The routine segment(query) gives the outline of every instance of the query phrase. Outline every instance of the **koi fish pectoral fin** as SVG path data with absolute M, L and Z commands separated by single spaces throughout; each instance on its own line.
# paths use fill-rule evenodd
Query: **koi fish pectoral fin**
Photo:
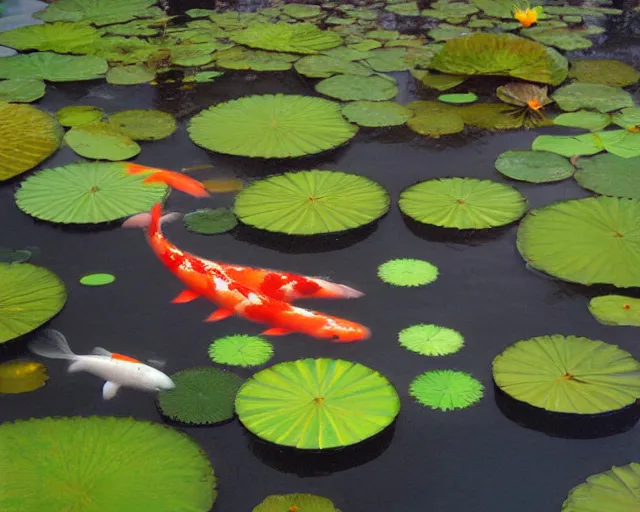
M 262 332 L 261 334 L 265 335 L 278 336 L 286 335 L 291 333 L 294 332 L 283 328 L 275 327 L 273 327 Z
M 187 303 L 197 299 L 200 295 L 190 290 L 185 290 L 182 292 L 171 301 L 171 303 L 178 304 Z
M 220 308 L 207 317 L 204 321 L 207 322 L 214 322 L 222 320 L 227 318 L 233 315 L 234 313 L 233 311 L 228 309 Z
M 107 400 L 111 399 L 115 397 L 120 387 L 119 385 L 113 382 L 110 381 L 106 381 L 103 387 L 103 399 Z

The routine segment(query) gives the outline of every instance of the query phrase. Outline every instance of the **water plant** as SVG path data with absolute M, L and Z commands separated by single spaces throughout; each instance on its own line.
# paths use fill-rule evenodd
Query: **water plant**
M 45 366 L 38 362 L 22 360 L 14 360 L 8 362 L 0 363 L 0 394 L 15 394 L 29 392 L 36 390 L 44 386 L 49 377 Z
M 324 497 L 308 494 L 294 493 L 296 494 L 272 495 L 267 497 L 259 504 L 251 512 L 340 512 L 334 505 L 332 501 Z
M 430 283 L 436 280 L 439 274 L 438 268 L 429 262 L 421 260 L 408 258 L 399 258 L 387 261 L 379 266 L 377 272 L 379 278 L 386 283 L 395 286 L 407 287 L 422 286 Z
M 92 274 L 88 274 L 84 276 L 79 280 L 80 284 L 87 286 L 102 286 L 113 283 L 116 279 L 114 275 L 107 273 L 94 273 Z
M 497 171 L 511 179 L 533 183 L 544 183 L 560 181 L 569 178 L 574 174 L 575 168 L 568 159 L 554 153 L 543 151 L 509 150 L 499 155 L 494 164 Z
M 273 355 L 273 345 L 264 338 L 260 336 L 242 335 L 231 335 L 214 340 L 210 346 L 208 352 L 212 361 L 219 364 L 225 364 L 244 367 L 258 366 L 267 362 Z
M 475 378 L 464 372 L 453 370 L 432 370 L 424 373 L 416 377 L 410 384 L 409 393 L 419 403 L 432 409 L 445 411 L 466 408 L 478 402 L 484 396 L 484 386 Z
M 225 208 L 210 209 L 206 208 L 194 211 L 187 214 L 182 218 L 186 229 L 191 232 L 208 235 L 225 233 L 235 228 L 238 222 L 236 217 L 232 210 Z
M 464 346 L 464 337 L 456 330 L 432 324 L 419 324 L 403 329 L 398 336 L 398 340 L 400 344 L 409 350 L 422 355 L 431 356 L 439 356 L 452 354 L 457 352 Z
M 588 309 L 597 321 L 605 325 L 630 326 L 640 326 L 640 299 L 626 296 L 612 294 L 592 298 L 589 302 Z

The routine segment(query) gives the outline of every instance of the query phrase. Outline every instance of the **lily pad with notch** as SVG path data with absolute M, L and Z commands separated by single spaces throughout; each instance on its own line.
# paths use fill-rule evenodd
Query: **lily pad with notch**
M 363 76 L 343 75 L 336 75 L 318 82 L 315 87 L 316 91 L 327 96 L 345 101 L 361 100 L 374 101 L 382 101 L 394 99 L 398 93 L 398 89 L 396 81 L 392 77 L 384 75 Z
M 557 89 L 552 95 L 552 98 L 563 111 L 576 111 L 581 109 L 594 110 L 605 113 L 627 107 L 633 107 L 635 104 L 633 98 L 630 93 L 620 88 L 612 87 L 606 85 L 575 82 Z
M 624 87 L 632 85 L 640 80 L 640 72 L 627 64 L 614 60 L 607 60 L 592 59 L 588 60 L 572 60 L 569 72 L 568 77 L 576 80 L 582 83 L 587 83 L 600 84 L 613 87 Z
M 405 124 L 407 120 L 413 116 L 413 112 L 404 106 L 394 102 L 384 101 L 356 101 L 346 104 L 342 109 L 342 113 L 349 121 L 364 127 L 378 127 L 397 126 Z
M 9 79 L 0 81 L 0 102 L 30 103 L 39 99 L 45 95 L 46 85 L 42 80 L 36 79 Z
M 637 298 L 611 294 L 613 295 L 607 295 L 594 297 L 589 301 L 588 310 L 598 322 L 605 325 L 614 326 L 635 326 L 640 327 L 640 299 Z
M 497 159 L 494 164 L 497 170 L 502 174 L 514 180 L 523 181 L 533 183 L 546 183 L 560 181 L 571 177 L 574 173 L 575 169 L 568 159 L 554 153 L 543 151 L 535 151 L 513 150 L 502 153 Z
M 109 124 L 101 122 L 94 122 L 92 123 L 84 124 L 74 127 L 65 134 L 64 139 L 65 143 L 77 154 L 83 157 L 91 159 L 108 160 L 115 161 L 126 160 L 135 156 L 140 153 L 141 149 L 139 145 L 127 135 L 116 129 L 112 128 Z
M 70 82 L 103 78 L 108 69 L 107 61 L 103 58 L 91 55 L 72 56 L 68 55 L 62 55 L 50 52 L 35 52 L 33 53 L 16 55 L 0 59 L 0 78 L 9 79 L 36 79 L 54 82 Z
M 233 211 L 227 208 L 221 208 L 211 209 L 207 208 L 205 209 L 200 209 L 185 215 L 183 219 L 186 229 L 191 232 L 200 234 L 209 235 L 225 233 L 235 228 L 238 221 Z
M 574 178 L 580 186 L 588 190 L 604 195 L 640 199 L 640 174 L 638 170 L 640 166 L 640 157 L 626 158 L 611 154 L 602 154 L 589 158 L 580 158 Z
M 146 110 L 137 109 L 121 111 L 113 114 L 109 114 L 107 122 L 109 126 L 118 131 L 137 141 L 154 141 L 166 138 L 173 134 L 177 128 L 177 124 L 175 118 L 169 113 L 157 110 Z

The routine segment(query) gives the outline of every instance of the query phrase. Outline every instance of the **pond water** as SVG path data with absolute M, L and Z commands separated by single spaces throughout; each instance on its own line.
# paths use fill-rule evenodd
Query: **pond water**
M 640 359 L 637 335 L 632 328 L 600 325 L 587 310 L 588 300 L 604 290 L 567 284 L 526 268 L 515 246 L 517 225 L 511 225 L 491 237 L 448 239 L 436 234 L 417 234 L 406 225 L 397 206 L 398 194 L 408 186 L 431 177 L 483 177 L 515 186 L 534 208 L 558 201 L 591 195 L 571 179 L 551 184 L 512 182 L 497 172 L 493 162 L 503 151 L 529 148 L 540 133 L 583 133 L 575 129 L 543 128 L 507 132 L 471 131 L 438 139 L 421 136 L 404 127 L 361 130 L 348 145 L 319 155 L 287 160 L 254 160 L 209 152 L 191 143 L 184 125 L 195 114 L 216 103 L 253 94 L 281 93 L 317 96 L 311 81 L 291 72 L 254 73 L 230 72 L 211 83 L 184 90 L 177 85 L 117 87 L 101 81 L 50 84 L 37 106 L 52 113 L 67 105 L 95 105 L 108 113 L 128 109 L 159 109 L 176 115 L 180 128 L 166 140 L 145 143 L 136 163 L 174 170 L 208 163 L 214 167 L 191 174 L 198 179 L 230 177 L 252 180 L 291 170 L 317 169 L 338 170 L 371 178 L 383 186 L 393 199 L 390 211 L 365 238 L 338 249 L 272 244 L 270 237 L 203 236 L 187 232 L 180 222 L 165 225 L 164 234 L 179 248 L 213 260 L 321 276 L 365 292 L 364 298 L 344 301 L 301 301 L 299 305 L 362 323 L 372 330 L 372 339 L 350 344 L 339 344 L 298 334 L 271 338 L 276 354 L 267 365 L 311 356 L 357 361 L 384 374 L 399 392 L 402 408 L 393 428 L 363 446 L 328 455 L 304 455 L 259 442 L 235 421 L 212 427 L 177 427 L 196 441 L 208 455 L 217 477 L 219 492 L 214 511 L 250 511 L 268 495 L 298 492 L 326 496 L 343 512 L 470 510 L 500 512 L 559 511 L 568 491 L 593 474 L 637 460 L 640 447 L 637 427 L 619 434 L 593 439 L 556 438 L 524 427 L 506 418 L 496 404 L 491 372 L 492 359 L 514 341 L 553 334 L 582 336 L 615 344 Z M 67 228 L 33 219 L 15 207 L 14 196 L 19 179 L 0 184 L 1 245 L 14 248 L 37 247 L 31 262 L 54 271 L 68 286 L 67 306 L 48 325 L 64 333 L 75 353 L 87 354 L 96 346 L 142 359 L 166 359 L 166 374 L 210 363 L 206 350 L 213 339 L 236 333 L 259 334 L 261 327 L 236 317 L 212 324 L 201 321 L 216 308 L 204 299 L 183 306 L 169 303 L 183 288 L 152 253 L 141 230 Z M 102 380 L 86 373 L 68 374 L 63 361 L 45 360 L 51 380 L 37 392 L 0 396 L 0 422 L 50 416 L 101 415 L 162 422 L 152 395 L 126 389 L 111 401 L 102 400 Z M 468 409 L 445 412 L 424 407 L 408 396 L 409 383 L 419 374 L 434 369 L 457 369 L 471 374 L 486 386 L 484 399 Z M 397 342 L 398 331 L 420 322 L 457 329 L 466 339 L 462 351 L 445 357 L 424 357 L 404 349 Z M 377 277 L 377 266 L 392 258 L 424 259 L 439 267 L 439 279 L 426 287 L 406 288 L 388 286 Z M 568 55 L 618 59 L 640 69 L 640 40 L 634 39 L 631 24 L 611 24 L 615 30 L 596 37 L 595 47 Z M 200 207 L 231 206 L 234 194 L 215 195 L 202 201 L 180 193 L 172 193 L 164 209 L 186 213 Z M 403 104 L 429 96 L 407 72 L 389 73 L 397 79 L 400 91 L 395 101 Z M 77 284 L 82 275 L 102 271 L 116 276 L 115 283 L 94 289 Z M 71 149 L 64 146 L 39 168 L 53 168 L 79 160 Z M 0 344 L 1 361 L 29 355 L 24 342 Z M 212 6 L 202 2 L 173 2 L 172 10 Z M 243 2 L 228 8 L 255 9 L 258 3 Z M 247 378 L 253 369 L 232 369 Z M 473 82 L 480 90 L 492 80 Z

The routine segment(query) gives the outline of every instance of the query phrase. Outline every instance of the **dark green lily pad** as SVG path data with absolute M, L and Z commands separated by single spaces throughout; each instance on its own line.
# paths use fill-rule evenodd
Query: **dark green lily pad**
M 640 72 L 632 67 L 622 62 L 611 60 L 573 60 L 571 64 L 568 77 L 576 80 L 582 82 L 606 85 L 613 87 L 624 87 L 635 84 L 640 78 Z
M 324 55 L 313 55 L 306 56 L 296 62 L 294 66 L 297 72 L 305 76 L 312 78 L 327 78 L 337 74 L 368 76 L 372 75 L 373 71 L 369 66 L 343 58 Z
M 462 107 L 458 107 L 458 114 L 463 120 L 466 125 L 489 130 L 505 130 L 514 129 L 522 127 L 525 121 L 524 112 L 519 115 L 514 115 L 514 107 L 501 103 L 479 103 Z
M 394 102 L 356 101 L 344 106 L 342 110 L 343 115 L 350 121 L 364 127 L 373 127 L 396 126 L 404 124 L 413 115 L 412 111 L 404 106 Z
M 545 151 L 530 151 L 515 150 L 502 153 L 497 159 L 494 164 L 497 170 L 502 174 L 512 179 L 522 181 L 533 183 L 544 183 L 560 181 L 568 178 L 572 176 L 574 172 L 574 168 L 569 160 L 559 155 Z
M 414 131 L 420 134 L 437 138 L 443 135 L 459 133 L 464 130 L 464 122 L 453 107 L 436 101 L 417 101 L 405 105 L 415 114 L 407 122 L 408 126 Z
M 108 124 L 114 129 L 126 135 L 134 140 L 153 141 L 160 140 L 168 137 L 176 131 L 177 127 L 176 120 L 171 114 L 156 110 L 128 110 L 108 115 Z
M 395 79 L 386 75 L 364 76 L 342 75 L 337 75 L 330 78 L 325 79 L 316 84 L 315 90 L 322 94 L 345 101 L 360 100 L 378 101 L 391 100 L 398 94 L 398 88 Z
M 36 79 L 12 79 L 8 80 L 0 81 L 0 101 L 14 102 L 19 103 L 29 103 L 37 100 L 41 98 L 45 95 L 46 85 L 42 80 Z
M 448 74 L 434 73 L 424 70 L 411 70 L 411 75 L 426 86 L 441 91 L 445 91 L 461 84 L 469 77 Z
M 153 81 L 155 78 L 155 72 L 142 64 L 134 64 L 136 65 L 122 66 L 117 66 L 110 68 L 106 76 L 106 79 L 108 83 L 116 85 L 131 85 L 147 83 Z
M 600 84 L 580 83 L 572 83 L 556 90 L 551 96 L 561 109 L 567 111 L 575 111 L 581 109 L 595 110 L 604 113 L 627 107 L 634 107 L 634 101 L 632 96 L 628 92 L 623 89 Z
M 589 158 L 583 158 L 579 160 L 577 169 L 574 178 L 583 188 L 604 195 L 640 199 L 640 156 L 632 158 L 624 158 L 611 154 L 602 154 Z
M 370 65 L 372 69 L 378 72 L 396 72 L 409 70 L 411 66 L 406 59 L 407 55 L 407 50 L 404 48 L 383 48 L 369 52 L 369 56 L 366 61 Z
M 197 210 L 185 215 L 183 219 L 186 229 L 191 232 L 208 235 L 225 233 L 235 228 L 238 222 L 236 217 L 232 210 L 225 208 L 221 208 L 211 209 L 210 208 Z

